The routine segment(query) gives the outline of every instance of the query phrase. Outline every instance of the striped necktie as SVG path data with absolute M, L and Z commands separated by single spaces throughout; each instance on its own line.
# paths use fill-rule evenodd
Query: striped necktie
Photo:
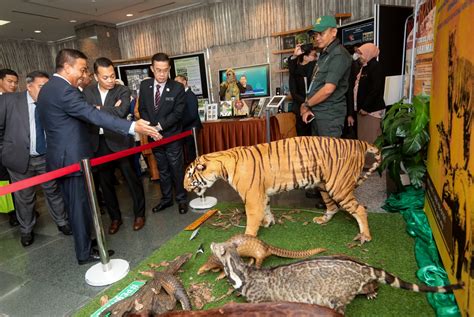
M 155 99 L 154 108 L 155 112 L 158 112 L 159 104 L 161 97 L 160 92 L 160 88 L 161 88 L 159 84 L 157 84 L 156 87 Z

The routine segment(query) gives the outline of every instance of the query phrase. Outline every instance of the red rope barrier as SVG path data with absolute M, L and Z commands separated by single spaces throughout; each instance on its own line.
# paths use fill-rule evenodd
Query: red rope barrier
M 0 196 L 15 192 L 21 190 L 53 180 L 64 176 L 73 173 L 80 171 L 80 167 L 79 162 L 71 165 L 43 174 L 13 183 L 7 186 L 0 187 Z M 91 159 L 91 166 L 96 166 L 134 154 L 138 153 L 151 148 L 167 144 L 183 138 L 192 134 L 192 129 L 179 134 L 143 145 L 131 148 L 126 150 Z

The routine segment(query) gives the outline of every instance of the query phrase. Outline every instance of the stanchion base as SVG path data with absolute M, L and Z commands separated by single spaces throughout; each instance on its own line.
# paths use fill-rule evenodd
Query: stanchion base
M 129 265 L 128 261 L 120 259 L 111 259 L 108 265 L 109 265 L 110 269 L 104 273 L 103 265 L 102 263 L 98 263 L 93 266 L 86 272 L 85 277 L 86 283 L 92 286 L 104 286 L 112 284 L 118 281 L 126 276 L 129 271 Z
M 204 198 L 199 197 L 194 199 L 189 202 L 189 206 L 194 209 L 199 211 L 199 210 L 211 208 L 217 204 L 217 199 L 214 197 L 209 196 L 205 196 Z

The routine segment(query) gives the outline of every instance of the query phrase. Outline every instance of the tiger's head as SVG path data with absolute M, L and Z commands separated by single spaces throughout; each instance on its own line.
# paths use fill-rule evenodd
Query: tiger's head
M 217 179 L 221 177 L 221 173 L 222 165 L 215 161 L 205 159 L 204 156 L 199 157 L 193 162 L 188 166 L 185 172 L 183 184 L 185 189 L 189 192 L 194 191 L 198 196 L 202 196 L 208 188 L 212 186 Z

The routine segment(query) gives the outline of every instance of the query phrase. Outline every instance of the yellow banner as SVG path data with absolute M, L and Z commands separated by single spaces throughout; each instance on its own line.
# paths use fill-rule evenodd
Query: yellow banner
M 430 112 L 430 134 L 431 138 L 428 154 L 427 198 L 425 208 L 443 262 L 451 282 L 463 281 L 465 285 L 463 290 L 455 293 L 460 310 L 464 316 L 474 316 L 474 230 L 474 136 L 470 138 L 474 131 L 474 44 L 473 38 L 474 0 L 462 0 L 458 1 L 443 0 L 437 1 L 434 52 Z

